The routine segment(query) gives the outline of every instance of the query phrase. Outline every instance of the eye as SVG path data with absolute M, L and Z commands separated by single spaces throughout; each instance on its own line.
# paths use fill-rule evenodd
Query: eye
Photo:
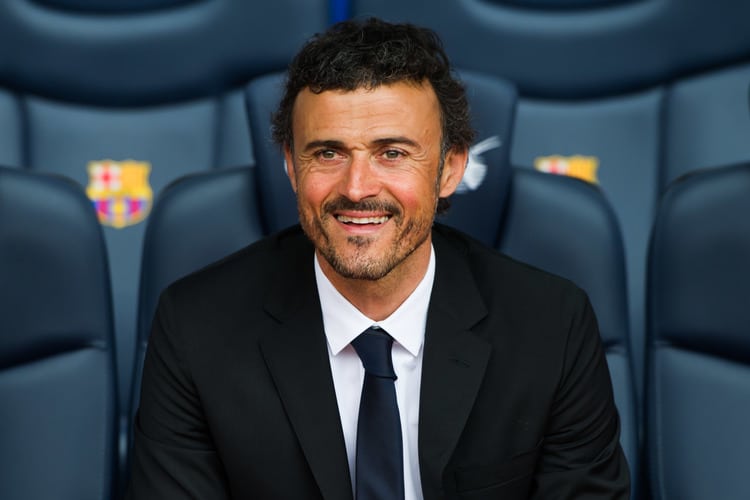
M 317 155 L 320 159 L 327 160 L 331 160 L 335 159 L 337 155 L 336 151 L 328 149 L 324 150 L 322 150 L 317 153 Z
M 383 157 L 388 160 L 397 160 L 403 157 L 405 155 L 402 151 L 394 149 L 388 149 L 383 152 Z

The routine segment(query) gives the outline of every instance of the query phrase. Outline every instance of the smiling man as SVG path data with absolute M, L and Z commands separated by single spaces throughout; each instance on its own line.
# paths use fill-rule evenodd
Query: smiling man
M 430 258 L 431 232 L 439 198 L 451 195 L 460 181 L 467 159 L 467 148 L 463 145 L 441 154 L 441 107 L 428 81 L 407 81 L 348 91 L 332 90 L 316 94 L 305 88 L 298 94 L 293 110 L 293 141 L 285 150 L 289 176 L 297 195 L 302 227 L 317 249 L 319 263 L 327 279 L 360 311 L 375 321 L 385 319 L 408 297 L 425 275 Z
M 453 74 L 438 38 L 426 29 L 372 20 L 343 22 L 311 40 L 291 63 L 284 95 L 273 120 L 274 134 L 285 155 L 290 180 L 297 197 L 300 225 L 265 239 L 169 287 L 160 299 L 145 364 L 140 408 L 137 415 L 130 499 L 224 498 L 362 500 L 581 498 L 626 499 L 629 495 L 628 468 L 619 445 L 619 422 L 594 314 L 584 293 L 571 283 L 512 260 L 451 229 L 433 223 L 462 179 L 473 134 L 463 87 Z

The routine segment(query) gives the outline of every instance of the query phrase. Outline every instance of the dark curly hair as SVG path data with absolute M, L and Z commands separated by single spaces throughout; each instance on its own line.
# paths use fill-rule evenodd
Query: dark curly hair
M 281 146 L 292 147 L 292 111 L 297 96 L 305 87 L 316 94 L 331 90 L 344 90 L 351 91 L 361 88 L 371 89 L 400 82 L 422 83 L 428 80 L 438 98 L 441 114 L 441 167 L 445 153 L 454 148 L 458 150 L 468 149 L 474 137 L 464 86 L 453 73 L 450 63 L 439 38 L 433 31 L 410 24 L 390 24 L 374 17 L 363 21 L 351 20 L 337 23 L 324 33 L 315 35 L 299 52 L 289 66 L 284 93 L 278 108 L 272 118 L 273 139 Z M 447 200 L 440 200 L 438 213 L 447 209 Z

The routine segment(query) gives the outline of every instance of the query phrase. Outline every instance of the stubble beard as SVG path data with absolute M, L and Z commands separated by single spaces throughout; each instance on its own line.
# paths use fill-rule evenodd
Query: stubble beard
M 343 252 L 337 248 L 325 229 L 323 220 L 312 216 L 306 217 L 300 206 L 299 214 L 302 228 L 321 255 L 337 274 L 345 278 L 360 280 L 377 281 L 387 276 L 402 263 L 429 238 L 433 219 L 424 217 L 406 222 L 400 211 L 393 213 L 390 223 L 395 224 L 397 237 L 393 246 L 379 255 L 371 255 L 371 248 L 377 241 L 375 237 L 359 236 L 349 236 L 346 240 L 347 247 Z M 322 219 L 329 219 L 328 223 L 336 223 L 330 211 L 326 210 Z

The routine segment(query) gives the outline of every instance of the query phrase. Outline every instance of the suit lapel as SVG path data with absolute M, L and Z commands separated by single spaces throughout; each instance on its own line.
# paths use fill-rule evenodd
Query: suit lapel
M 486 307 L 473 279 L 466 257 L 459 248 L 446 241 L 438 232 L 433 232 L 436 255 L 436 273 L 427 320 L 420 399 L 419 438 L 420 468 L 425 499 L 439 498 L 442 475 L 465 425 L 484 376 L 491 349 L 490 344 L 468 330 L 487 314 Z
M 278 329 L 261 338 L 261 350 L 307 461 L 317 482 L 323 497 L 327 500 L 352 500 L 352 492 L 346 452 L 332 377 L 313 268 L 313 251 L 311 245 L 299 242 L 297 237 L 295 243 L 281 248 L 279 279 L 275 288 L 270 291 L 265 308 L 279 323 Z

